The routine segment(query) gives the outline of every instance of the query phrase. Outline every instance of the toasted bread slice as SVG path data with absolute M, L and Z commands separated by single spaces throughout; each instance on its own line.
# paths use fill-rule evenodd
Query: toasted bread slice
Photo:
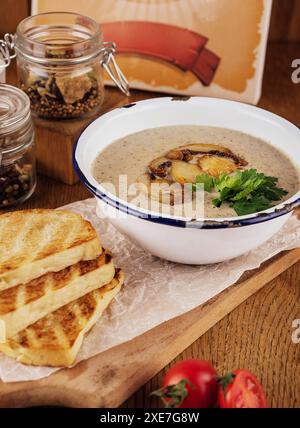
M 59 309 L 43 318 L 19 333 L 5 343 L 0 345 L 0 351 L 24 364 L 50 366 L 70 366 L 74 361 L 82 344 L 84 336 L 92 327 L 97 321 L 110 302 L 120 290 L 124 280 L 124 274 L 118 269 L 114 278 L 107 286 L 99 288 Z
M 101 256 L 91 261 L 83 261 L 57 272 L 50 272 L 26 284 L 19 285 L 0 292 L 0 338 L 4 341 L 48 314 L 91 291 L 110 282 L 113 278 L 115 272 L 114 265 L 111 254 L 105 251 Z
M 17 211 L 0 215 L 0 291 L 19 284 L 27 282 L 51 271 L 57 272 L 82 260 L 92 260 L 101 254 L 102 250 L 98 237 L 92 225 L 78 214 L 67 211 L 40 209 Z

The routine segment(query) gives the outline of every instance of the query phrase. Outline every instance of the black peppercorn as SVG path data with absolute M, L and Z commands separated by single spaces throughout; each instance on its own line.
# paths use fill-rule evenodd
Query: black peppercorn
M 31 176 L 32 164 L 27 164 L 21 165 L 17 162 L 10 165 L 0 167 L 0 208 L 15 204 L 21 199 L 22 199 L 30 192 L 32 185 L 31 180 L 32 182 Z

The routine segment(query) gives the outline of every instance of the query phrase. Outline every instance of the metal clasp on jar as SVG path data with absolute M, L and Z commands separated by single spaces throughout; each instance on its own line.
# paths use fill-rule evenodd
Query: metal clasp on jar
M 101 50 L 102 54 L 101 64 L 105 70 L 106 70 L 110 77 L 116 85 L 126 96 L 130 96 L 129 88 L 129 84 L 126 78 L 122 72 L 116 61 L 114 57 L 116 50 L 116 46 L 114 42 L 104 42 Z
M 16 57 L 15 47 L 15 43 L 14 42 L 15 37 L 13 34 L 7 33 L 6 32 L 3 39 L 0 39 L 0 59 L 2 59 L 4 63 L 0 65 L 3 67 L 8 67 L 10 64 L 12 59 Z

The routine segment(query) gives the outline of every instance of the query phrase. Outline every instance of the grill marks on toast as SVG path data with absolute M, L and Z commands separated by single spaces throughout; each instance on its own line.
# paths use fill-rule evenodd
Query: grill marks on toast
M 3 314 L 8 313 L 13 311 L 18 307 L 18 303 L 19 287 L 14 287 L 9 290 L 1 292 L 0 297 L 0 314 Z M 10 293 L 6 292 L 10 290 Z
M 80 333 L 94 314 L 96 310 L 100 300 L 104 298 L 105 293 L 109 292 L 123 282 L 123 274 L 120 269 L 116 269 L 116 273 L 114 278 L 110 283 L 105 286 L 95 290 L 80 298 L 75 301 L 68 304 L 43 318 L 19 333 L 12 338 L 8 340 L 8 344 L 11 349 L 27 348 L 55 350 L 70 349 L 74 344 Z
M 57 272 L 51 272 L 44 275 L 25 284 L 21 284 L 2 291 L 0 294 L 0 316 L 16 310 L 18 308 L 28 304 L 45 296 L 48 292 L 60 289 L 66 286 L 72 279 L 86 274 L 97 269 L 102 266 L 111 262 L 113 256 L 106 250 L 101 256 L 94 260 L 86 261 L 81 261 L 76 264 Z
M 96 238 L 96 233 L 92 226 L 79 215 L 68 211 L 52 210 L 26 210 L 3 214 L 0 217 L 0 275 L 18 267 L 23 264 L 42 259 L 58 251 L 62 251 Z
M 47 287 L 45 281 L 47 275 L 44 275 L 44 276 L 32 281 L 27 285 L 22 286 L 22 285 L 11 288 L 13 289 L 11 290 L 16 289 L 20 291 L 23 289 L 24 291 L 24 301 L 19 303 L 18 307 L 22 306 L 22 303 L 27 304 L 40 298 L 44 295 L 47 289 Z M 3 293 L 0 293 L 0 303 L 1 301 L 1 294 Z M 1 310 L 1 302 L 0 304 L 0 312 Z M 7 291 L 9 295 L 9 289 Z
M 79 215 L 68 211 L 46 210 L 27 210 L 0 215 L 0 326 L 7 338 L 6 342 L 0 344 L 0 350 L 9 356 L 25 364 L 59 366 L 68 366 L 73 363 L 81 347 L 84 336 L 92 327 L 119 291 L 124 281 L 124 275 L 119 269 L 115 269 L 111 253 L 103 250 L 93 226 Z

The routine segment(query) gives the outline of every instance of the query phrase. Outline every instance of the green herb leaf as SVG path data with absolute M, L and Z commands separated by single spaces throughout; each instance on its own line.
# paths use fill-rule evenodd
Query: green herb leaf
M 248 200 L 247 199 L 243 200 L 240 200 L 229 205 L 236 211 L 236 212 L 239 216 L 251 214 L 268 209 L 272 206 L 269 200 L 263 196 L 256 196 Z
M 196 182 L 193 186 L 193 190 L 197 190 L 200 184 L 204 184 L 204 191 L 211 192 L 214 190 L 220 195 L 211 202 L 216 207 L 220 207 L 223 202 L 228 202 L 239 216 L 250 214 L 265 210 L 272 207 L 272 202 L 281 200 L 288 192 L 277 186 L 279 178 L 268 176 L 262 173 L 258 173 L 256 169 L 248 169 L 250 170 L 238 171 L 233 175 L 223 174 L 215 179 L 208 174 L 204 174 L 197 176 Z
M 232 175 L 221 175 L 215 182 L 215 188 L 219 193 L 219 197 L 213 201 L 213 205 L 219 207 L 226 200 L 239 216 L 255 213 L 270 208 L 272 205 L 272 201 L 278 201 L 287 193 L 284 189 L 277 187 L 278 179 L 275 177 L 267 176 L 263 173 L 259 173 L 254 169 L 251 169 L 243 171 L 239 171 Z
M 196 183 L 194 188 L 195 192 L 199 186 L 196 185 L 201 184 L 205 185 L 204 186 L 204 190 L 209 193 L 213 190 L 214 186 L 214 178 L 209 175 L 205 173 L 196 177 Z
M 213 206 L 218 207 L 220 207 L 222 203 L 222 200 L 219 198 L 214 198 L 212 202 Z

